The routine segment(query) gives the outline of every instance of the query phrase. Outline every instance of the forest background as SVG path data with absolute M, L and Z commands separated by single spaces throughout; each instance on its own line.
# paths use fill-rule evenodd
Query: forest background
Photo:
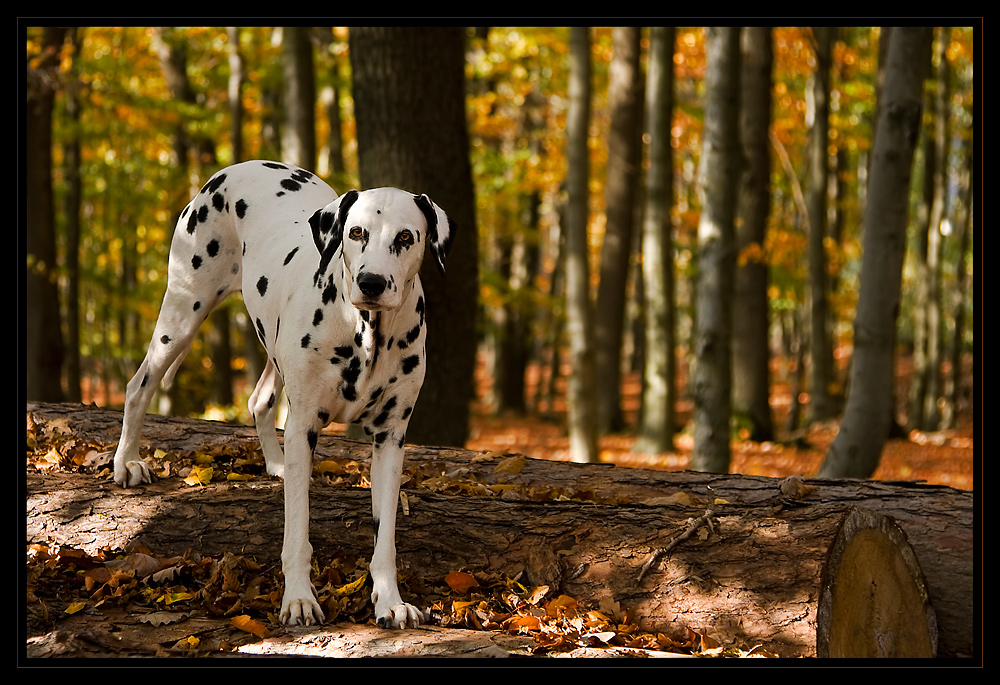
M 876 129 L 892 31 L 880 27 L 596 28 L 351 29 L 340 27 L 25 27 L 26 398 L 122 406 L 124 386 L 144 356 L 165 285 L 169 238 L 178 212 L 211 174 L 230 163 L 253 158 L 279 159 L 314 170 L 339 192 L 365 186 L 399 161 L 372 140 L 379 135 L 439 140 L 422 161 L 445 160 L 459 180 L 415 176 L 427 192 L 461 222 L 447 281 L 427 283 L 443 299 L 431 335 L 456 347 L 429 350 L 430 375 L 409 438 L 417 442 L 676 469 L 920 478 L 971 489 L 972 426 L 976 415 L 974 245 L 976 157 L 973 28 L 937 27 L 918 61 L 924 70 L 919 125 L 906 175 L 906 246 L 892 346 L 897 361 L 886 425 L 896 439 L 862 474 L 823 461 L 848 403 L 866 226 Z M 213 313 L 170 390 L 160 394 L 154 411 L 248 422 L 246 400 L 262 367 L 261 352 L 237 299 Z M 734 178 L 721 205 L 726 215 L 721 317 L 727 337 L 720 376 L 705 381 L 705 322 L 713 318 L 705 221 L 719 201 L 712 180 Z M 722 460 L 703 460 L 698 426 L 723 420 Z M 715 142 L 714 96 L 732 116 L 725 145 Z M 705 177 L 709 154 L 722 150 L 732 169 Z M 415 98 L 420 109 L 390 109 L 385 90 Z M 464 114 L 460 121 L 442 115 L 456 101 Z M 393 132 L 395 121 L 410 119 L 422 125 Z M 892 445 L 902 456 L 885 468 Z M 441 75 L 458 72 L 460 89 Z M 379 76 L 399 88 L 377 88 Z

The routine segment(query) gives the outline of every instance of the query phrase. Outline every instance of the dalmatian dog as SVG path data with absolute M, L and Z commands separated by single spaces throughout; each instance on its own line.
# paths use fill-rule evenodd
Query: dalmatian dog
M 453 230 L 446 214 L 427 197 L 392 188 L 352 191 L 339 196 L 312 173 L 286 164 L 253 160 L 216 172 L 180 215 L 170 247 L 167 289 L 146 357 L 127 386 L 122 435 L 114 457 L 114 480 L 125 488 L 152 481 L 148 465 L 139 458 L 140 433 L 153 391 L 162 380 L 169 385 L 204 318 L 230 293 L 240 290 L 269 361 L 249 401 L 269 474 L 283 478 L 285 512 L 282 563 L 285 585 L 280 614 L 282 624 L 313 625 L 325 620 L 310 578 L 312 549 L 308 535 L 311 463 L 319 432 L 330 422 L 360 423 L 373 442 L 371 474 L 375 545 L 370 567 L 377 624 L 391 628 L 419 625 L 422 612 L 401 599 L 396 581 L 395 522 L 406 431 L 425 373 L 425 304 L 418 269 L 428 252 L 442 272 Z M 289 406 L 282 452 L 275 430 L 276 400 L 284 388 Z

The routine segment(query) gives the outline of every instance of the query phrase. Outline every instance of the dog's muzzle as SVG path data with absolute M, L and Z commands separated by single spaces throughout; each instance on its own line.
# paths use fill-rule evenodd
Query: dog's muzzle
M 361 273 L 356 280 L 356 284 L 358 288 L 364 296 L 365 303 L 375 305 L 386 289 L 388 283 L 386 278 L 380 275 L 371 273 Z

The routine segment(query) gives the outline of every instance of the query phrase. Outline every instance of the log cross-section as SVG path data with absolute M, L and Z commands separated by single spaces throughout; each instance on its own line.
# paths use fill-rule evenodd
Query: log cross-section
M 817 652 L 819 657 L 850 658 L 934 657 L 937 649 L 937 623 L 921 568 L 905 534 L 890 517 L 856 507 L 847 515 L 834 540 L 823 575 L 817 618 Z

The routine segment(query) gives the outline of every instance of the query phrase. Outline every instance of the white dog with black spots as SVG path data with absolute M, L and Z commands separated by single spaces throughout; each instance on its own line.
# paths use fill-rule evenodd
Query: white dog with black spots
M 426 252 L 442 271 L 453 231 L 447 215 L 427 197 L 392 188 L 348 192 L 340 196 L 311 172 L 277 162 L 253 161 L 230 166 L 214 175 L 180 215 L 171 244 L 167 289 L 146 357 L 127 387 L 122 435 L 114 457 L 114 479 L 125 488 L 152 481 L 148 465 L 139 458 L 140 433 L 154 389 L 162 380 L 169 385 L 204 319 L 231 292 L 242 290 L 247 310 L 268 356 L 266 367 L 249 401 L 269 473 L 284 479 L 285 516 L 282 564 L 285 585 L 280 614 L 282 623 L 312 625 L 325 620 L 310 578 L 312 548 L 309 539 L 309 485 L 318 433 L 330 422 L 359 423 L 373 440 L 371 478 L 375 547 L 370 569 L 377 624 L 383 627 L 416 626 L 422 619 L 421 611 L 401 599 L 396 579 L 395 524 L 406 429 L 425 375 L 425 325 L 423 291 L 418 272 Z M 282 453 L 275 427 L 276 402 L 283 388 L 289 401 Z

